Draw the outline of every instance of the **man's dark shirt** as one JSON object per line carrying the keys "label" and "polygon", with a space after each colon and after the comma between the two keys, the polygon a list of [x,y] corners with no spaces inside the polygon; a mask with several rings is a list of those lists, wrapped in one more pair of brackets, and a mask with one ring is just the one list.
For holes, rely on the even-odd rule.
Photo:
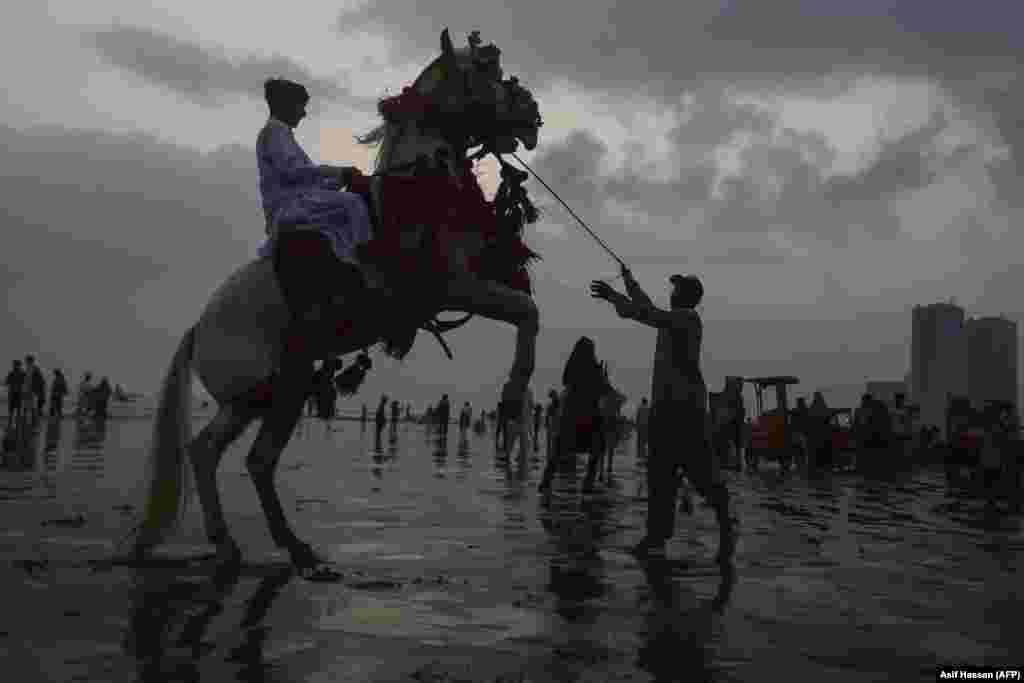
{"label": "man's dark shirt", "polygon": [[12,369],[8,374],[5,381],[5,384],[8,388],[11,394],[19,394],[23,391],[26,379],[26,374],[24,370],[20,369]]}

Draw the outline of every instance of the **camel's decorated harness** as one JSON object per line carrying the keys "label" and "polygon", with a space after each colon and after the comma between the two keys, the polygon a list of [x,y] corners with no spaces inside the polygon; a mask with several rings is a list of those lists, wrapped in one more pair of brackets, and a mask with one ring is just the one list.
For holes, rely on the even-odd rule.
{"label": "camel's decorated harness", "polygon": [[[470,270],[530,294],[532,290],[526,266],[539,256],[522,241],[524,226],[535,222],[539,215],[522,184],[529,176],[503,160],[501,148],[516,127],[540,128],[542,122],[534,96],[514,78],[500,79],[499,51],[493,44],[481,47],[478,32],[473,32],[468,39],[474,71],[464,73],[467,95],[475,92],[468,78],[483,78],[491,84],[494,98],[471,96],[456,102],[423,94],[410,85],[398,95],[381,100],[377,109],[386,123],[398,126],[414,124],[422,128],[438,130],[446,141],[464,157],[456,176],[448,172],[446,160],[439,150],[433,159],[424,154],[409,162],[393,165],[375,174],[380,182],[380,202],[388,211],[375,213],[375,237],[363,247],[361,257],[377,264],[386,264],[393,272],[420,273],[432,278],[445,268],[446,235],[471,228],[480,232],[486,246],[472,262]],[[501,183],[493,202],[487,201],[472,170],[474,162],[491,153],[501,165]],[[440,320],[436,315],[418,326],[434,335],[450,359],[452,352],[441,335],[462,326],[472,318],[471,313],[454,320]],[[426,225],[433,249],[407,247],[410,225]],[[370,177],[357,173],[349,189],[363,195],[371,205],[377,204]],[[479,146],[478,152],[466,157],[465,151]]]}

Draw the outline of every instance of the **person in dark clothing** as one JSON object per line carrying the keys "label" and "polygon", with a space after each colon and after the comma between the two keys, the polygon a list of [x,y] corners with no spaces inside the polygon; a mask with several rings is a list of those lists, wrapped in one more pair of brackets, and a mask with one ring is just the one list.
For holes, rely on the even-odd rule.
{"label": "person in dark clothing", "polygon": [[450,419],[450,402],[447,394],[444,394],[438,406],[438,422],[440,430],[440,434],[442,438],[447,438]]}
{"label": "person in dark clothing", "polygon": [[103,377],[95,390],[95,404],[96,416],[101,419],[107,419],[109,416],[109,404],[111,396],[113,392],[112,387],[107,378]]}
{"label": "person in dark clothing", "polygon": [[401,410],[399,402],[398,403],[397,399],[391,402],[391,427],[392,431],[396,431],[399,422]]}
{"label": "person in dark clothing", "polygon": [[63,417],[63,405],[65,396],[69,393],[69,389],[67,381],[61,369],[55,369],[50,394],[50,406],[49,415],[52,417]]}
{"label": "person in dark clothing", "polygon": [[327,359],[313,375],[312,385],[316,400],[318,417],[323,420],[329,420],[334,418],[336,410],[337,393],[333,381],[334,376],[341,368],[342,362],[337,358],[333,357]]}
{"label": "person in dark clothing", "polygon": [[20,360],[14,360],[12,364],[12,368],[7,375],[5,381],[5,385],[8,391],[8,400],[9,424],[14,424],[24,416],[24,398],[25,386],[27,382],[27,377]]}
{"label": "person in dark clothing", "polygon": [[[596,455],[603,449],[603,429],[599,406],[600,397],[608,390],[607,378],[596,356],[596,348],[593,340],[584,336],[577,341],[563,370],[562,381],[566,391],[560,417],[555,447],[548,457],[540,486],[541,492],[550,489],[554,473],[564,457],[571,453],[583,451]],[[590,462],[596,465],[597,458],[593,457]],[[591,474],[588,470],[587,481],[591,480]]]}
{"label": "person in dark clothing", "polygon": [[618,293],[606,282],[594,281],[591,286],[593,296],[613,303],[620,317],[632,319],[658,329],[653,373],[648,466],[648,510],[646,535],[632,550],[638,556],[664,553],[666,542],[673,536],[679,483],[683,473],[714,509],[719,527],[719,548],[716,560],[724,566],[730,564],[735,545],[735,535],[729,509],[729,493],[711,452],[707,430],[707,391],[700,365],[702,321],[695,309],[703,297],[703,286],[695,276],[674,275],[669,279],[672,286],[669,311],[658,308],[636,282],[628,268],[623,265],[622,274],[628,296]]}
{"label": "person in dark clothing", "polygon": [[553,389],[548,394],[549,400],[546,408],[545,421],[547,444],[546,452],[550,455],[554,444],[554,440],[558,430],[558,423],[560,408],[559,393]]}
{"label": "person in dark clothing", "polygon": [[386,411],[388,400],[388,395],[383,395],[378,406],[375,416],[376,438],[379,440],[387,420]]}
{"label": "person in dark clothing", "polygon": [[832,416],[832,412],[820,391],[815,391],[808,412],[808,434],[810,454],[809,458],[815,466],[831,466],[834,456],[832,451],[831,434],[832,430],[830,423]]}
{"label": "person in dark clothing", "polygon": [[535,451],[539,450],[539,436],[541,425],[543,410],[543,405],[539,402],[534,405],[533,438]]}
{"label": "person in dark clothing", "polygon": [[808,465],[813,466],[815,461],[811,452],[811,432],[810,409],[804,397],[799,397],[794,408],[791,412],[791,421],[792,429],[795,439],[804,455]]}
{"label": "person in dark clothing", "polygon": [[30,410],[34,419],[40,417],[43,413],[46,397],[46,384],[45,379],[41,370],[35,362],[34,356],[30,355],[25,357],[26,369],[26,373],[28,376],[28,391],[23,399],[27,402],[26,408]]}

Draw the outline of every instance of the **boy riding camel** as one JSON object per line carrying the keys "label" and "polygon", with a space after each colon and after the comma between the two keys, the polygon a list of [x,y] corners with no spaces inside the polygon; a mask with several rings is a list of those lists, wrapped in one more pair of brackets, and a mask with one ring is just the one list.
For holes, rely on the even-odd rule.
{"label": "boy riding camel", "polygon": [[[275,77],[264,82],[264,94],[271,114],[256,140],[262,204],[266,218],[268,240],[260,247],[259,256],[272,258],[275,272],[291,315],[291,324],[286,334],[287,347],[292,351],[305,350],[332,332],[338,321],[331,308],[333,296],[342,295],[349,301],[366,301],[368,292],[355,255],[355,247],[370,240],[371,230],[367,207],[362,195],[338,190],[351,186],[360,173],[357,168],[314,164],[295,139],[293,130],[305,116],[310,96],[304,85]],[[345,313],[350,316],[356,313],[349,303]]]}

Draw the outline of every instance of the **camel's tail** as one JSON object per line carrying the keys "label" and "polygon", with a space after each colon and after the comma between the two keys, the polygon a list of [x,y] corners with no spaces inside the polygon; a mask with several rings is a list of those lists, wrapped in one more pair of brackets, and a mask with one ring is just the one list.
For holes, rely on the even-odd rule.
{"label": "camel's tail", "polygon": [[170,532],[176,529],[183,517],[192,487],[189,465],[185,453],[190,437],[191,368],[196,331],[194,326],[185,334],[175,353],[161,388],[156,411],[149,463],[149,487],[142,520],[134,530],[136,553],[143,553],[164,541]]}

